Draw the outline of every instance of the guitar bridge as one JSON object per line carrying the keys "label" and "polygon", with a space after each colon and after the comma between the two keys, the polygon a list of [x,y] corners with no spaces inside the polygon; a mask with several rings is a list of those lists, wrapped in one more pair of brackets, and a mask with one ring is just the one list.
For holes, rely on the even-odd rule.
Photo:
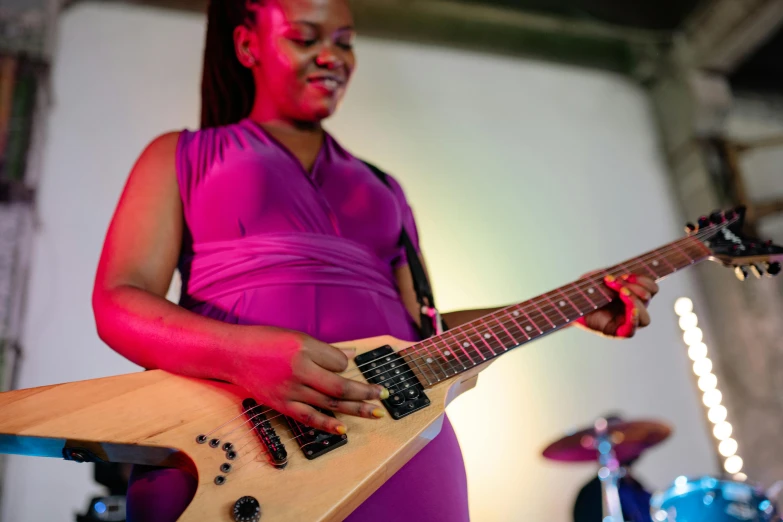
{"label": "guitar bridge", "polygon": [[[335,449],[347,444],[347,435],[338,435],[315,429],[307,426],[287,416],[285,418],[296,440],[305,456],[308,460],[312,460],[321,456]],[[324,414],[334,418],[335,416],[331,411],[316,407],[315,409]]]}
{"label": "guitar bridge", "polygon": [[281,469],[287,465],[288,461],[286,449],[264,412],[265,408],[249,397],[243,401],[242,406],[262,443],[265,447],[275,467]]}
{"label": "guitar bridge", "polygon": [[424,392],[424,388],[410,367],[401,356],[394,351],[390,346],[385,346],[355,357],[356,364],[369,383],[382,385],[387,388],[390,394],[389,398],[381,401],[394,419],[400,419],[430,405],[430,401]]}

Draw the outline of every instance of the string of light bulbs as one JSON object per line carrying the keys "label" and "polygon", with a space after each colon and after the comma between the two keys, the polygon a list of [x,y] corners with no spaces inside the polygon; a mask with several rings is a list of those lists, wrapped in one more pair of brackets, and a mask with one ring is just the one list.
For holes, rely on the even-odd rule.
{"label": "string of light bulbs", "polygon": [[716,375],[712,372],[713,364],[708,354],[708,347],[703,341],[703,332],[698,326],[698,316],[694,313],[692,301],[686,297],[680,297],[674,304],[675,313],[679,316],[679,325],[683,332],[683,339],[688,348],[688,356],[693,362],[693,372],[698,379],[697,384],[702,393],[702,402],[707,409],[707,417],[713,426],[712,433],[718,446],[718,451],[724,459],[723,466],[726,472],[734,476],[734,480],[744,480],[748,477],[741,471],[743,467],[743,460],[738,454],[738,442],[731,437],[733,428],[727,419],[728,411],[722,403],[723,396],[718,387],[718,381]]}

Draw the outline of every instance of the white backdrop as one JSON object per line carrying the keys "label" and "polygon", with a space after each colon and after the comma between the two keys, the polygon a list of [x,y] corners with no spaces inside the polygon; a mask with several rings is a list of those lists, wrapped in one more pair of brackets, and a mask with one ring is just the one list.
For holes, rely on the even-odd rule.
{"label": "white backdrop", "polygon": [[[358,40],[360,66],[344,108],[328,126],[347,148],[393,173],[401,181],[414,208],[441,309],[448,310],[521,301],[572,280],[590,270],[626,259],[679,237],[681,224],[670,194],[645,93],[624,79],[608,74],[531,61],[367,39]],[[152,136],[169,129],[196,126],[204,19],[199,16],[116,5],[80,4],[63,15],[53,75],[55,103],[51,116],[40,197],[40,219],[27,316],[22,388],[135,371],[135,367],[104,346],[96,336],[90,303],[92,281],[105,230],[132,162]],[[575,493],[594,471],[592,465],[570,466],[543,462],[539,452],[549,441],[607,411],[622,411],[629,417],[657,417],[673,424],[675,436],[640,462],[637,473],[653,487],[666,487],[677,475],[715,472],[712,447],[671,305],[679,295],[692,295],[691,275],[683,272],[666,281],[651,308],[655,324],[629,342],[616,342],[574,330],[546,338],[504,358],[482,374],[477,389],[459,399],[449,409],[466,457],[473,520],[567,522]],[[84,509],[89,494],[99,491],[86,466],[52,460],[13,457],[7,471],[2,520],[65,522]]]}

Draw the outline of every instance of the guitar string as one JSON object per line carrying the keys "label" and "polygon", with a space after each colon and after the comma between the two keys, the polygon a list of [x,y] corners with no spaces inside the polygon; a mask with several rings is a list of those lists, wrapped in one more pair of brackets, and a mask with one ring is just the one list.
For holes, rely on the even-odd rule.
{"label": "guitar string", "polygon": [[[410,377],[397,381],[396,385],[400,386],[405,383],[418,378],[409,365],[408,369],[402,370],[400,374],[395,375],[376,384],[382,384],[391,381],[395,379],[399,379],[406,374],[411,373]],[[243,425],[251,421],[257,417],[265,414],[273,410],[277,415],[264,419],[270,422],[283,415],[270,408],[251,417],[243,423]],[[514,348],[508,348],[501,346],[504,352],[498,352],[490,358],[493,358]],[[295,440],[304,435],[304,434],[281,441],[282,444]],[[551,330],[560,329],[569,323],[565,323],[554,327]],[[230,431],[225,436],[229,435],[241,427],[240,426]],[[255,431],[255,427],[252,427],[249,431],[250,434]],[[398,393],[405,393],[407,389],[401,389]],[[573,322],[577,318],[569,319],[569,322]],[[459,373],[456,369],[454,376]],[[318,428],[311,428],[314,430],[318,430]],[[465,368],[463,363],[463,370],[468,368]],[[422,376],[426,378],[426,374]]]}
{"label": "guitar string", "polygon": [[[729,226],[739,218],[735,218],[722,225],[718,225],[718,228],[710,228],[705,230],[701,230],[695,234],[673,242],[659,250],[653,251],[615,266],[619,267],[627,264],[631,266],[634,264],[643,264],[643,260],[668,254],[672,252],[680,250],[676,244],[683,243],[691,239],[695,239],[699,241],[705,236],[709,235],[727,226]],[[602,274],[610,275],[606,271],[593,274],[588,278],[584,278],[579,280],[570,286],[578,291],[569,290],[568,293],[561,291],[561,294],[569,298],[584,294],[583,290],[588,289],[593,286],[597,286],[603,282],[603,276],[599,279],[593,279]],[[539,319],[546,316],[548,322],[551,322],[545,310],[557,311],[557,309],[552,303],[546,303],[540,306],[534,305],[535,309],[521,307],[521,304],[516,306],[521,308],[521,311],[529,318],[527,322],[535,325],[539,331],[536,337],[540,336],[543,332],[538,327],[533,318]],[[381,360],[393,354],[388,354],[379,357],[355,367],[345,374],[340,375],[345,378],[361,375],[360,368]],[[453,337],[455,333],[465,333],[457,331],[460,327],[458,327],[435,338],[431,338],[420,341],[408,348],[414,348],[418,345],[422,345],[430,341],[430,348],[434,347],[438,349],[437,343],[439,339],[443,337],[449,332]],[[217,430],[233,420],[246,414],[249,410],[241,413],[223,425],[216,427],[205,435],[208,437]],[[419,362],[431,357],[433,353],[426,353],[425,355],[417,358],[412,358],[409,362]],[[422,346],[420,349],[415,349],[409,353],[419,355],[428,348]],[[378,366],[378,368],[392,364],[397,361],[389,361]],[[535,339],[525,334],[527,339],[523,340],[523,343]],[[681,252],[679,253],[690,260],[690,256]],[[262,413],[266,413],[273,410],[269,408]],[[481,321],[482,317],[470,323]],[[467,369],[458,359],[458,362],[463,365],[463,370]],[[690,265],[698,261],[691,260]],[[569,320],[569,323],[574,321],[576,318]],[[512,305],[506,308],[512,308],[516,305]],[[475,351],[481,352],[474,346]],[[493,313],[483,317],[490,317]],[[383,381],[379,383],[380,385],[387,381]],[[502,312],[502,310],[498,310],[496,313]],[[470,340],[470,334],[466,337]],[[444,371],[448,378],[448,372]],[[518,319],[522,320],[521,315]],[[503,353],[510,350],[506,349]],[[460,373],[456,371],[455,375]],[[658,280],[663,279],[661,276]],[[676,269],[672,273],[678,271]],[[469,355],[467,359],[471,359]],[[440,361],[437,362],[440,366]],[[446,358],[444,361],[448,361]],[[427,376],[423,374],[425,378]],[[702,237],[697,237],[701,235]]]}
{"label": "guitar string", "polygon": [[[671,247],[667,247],[659,252],[655,251],[645,255],[641,256],[637,259],[637,262],[641,260],[654,254],[658,254],[658,255],[662,254],[667,251],[671,251],[676,249],[676,243],[680,243],[685,241],[688,239],[694,238],[698,240],[702,240],[697,236],[700,234],[695,234],[676,242],[672,243]],[[412,375],[410,378],[399,381],[397,383],[398,386],[406,382],[418,378],[413,371],[409,366],[407,370],[405,370],[400,374],[394,376],[379,383],[380,384],[390,381],[403,375],[407,373],[411,373]],[[493,351],[493,355],[489,357],[491,359],[513,348],[506,348],[501,341],[501,347],[504,351],[502,352],[495,353],[490,346],[490,351]],[[280,442],[280,444],[285,444],[294,440],[296,440],[300,437],[306,435],[306,433],[302,433],[302,434],[285,440]],[[243,425],[260,415],[262,415],[270,411],[275,411],[270,408],[263,412],[252,417],[243,423]],[[254,425],[246,434],[242,436],[239,440],[243,440],[249,434],[255,433],[256,429]],[[690,259],[691,255],[690,257],[686,252],[685,257],[692,261],[688,264],[693,264],[696,262],[703,260],[704,259]],[[270,418],[266,418],[265,421],[270,423],[271,427],[271,421],[283,415],[279,414]],[[467,334],[466,332],[457,332],[462,334],[467,336],[470,341],[472,345],[473,343],[470,337],[471,334]],[[564,326],[569,323],[564,323],[564,324],[553,327],[552,330],[558,329]],[[225,423],[211,432],[212,433],[218,429],[219,429],[232,421],[227,421],[229,422]],[[374,361],[384,358],[385,357],[380,357],[366,363],[364,364],[370,364]],[[475,350],[481,355],[482,355],[480,351],[474,344],[473,346],[474,350]],[[235,417],[231,420],[234,420],[240,417],[247,412],[243,412],[243,413]],[[230,431],[227,435],[235,431],[240,427],[237,427]],[[251,441],[242,446],[242,448],[246,447],[253,440],[251,437]],[[731,224],[730,222],[717,229],[718,230],[722,228]],[[510,339],[514,340],[513,335],[512,337],[508,331],[507,333]],[[620,266],[631,263],[626,262],[616,266]],[[570,323],[577,319],[575,318],[567,321]],[[236,468],[237,469],[244,467],[245,463]],[[558,310],[552,304],[551,307],[554,310]],[[468,356],[471,362],[475,363],[470,356]],[[461,373],[455,370],[455,375]],[[429,381],[426,375],[422,373],[425,378]],[[318,428],[313,428],[309,431],[316,430]],[[355,372],[360,366],[353,370],[355,374]],[[711,229],[707,232],[712,232],[713,230]],[[279,420],[277,425],[281,424]],[[481,339],[479,334],[479,341]],[[460,364],[463,363],[459,360]],[[562,290],[560,294],[563,294]],[[538,315],[544,315],[543,313]],[[584,314],[578,314],[581,316]],[[502,336],[504,334],[498,334]],[[499,337],[498,339],[499,343],[500,341]],[[529,337],[528,340],[532,340]],[[402,390],[403,393],[406,390]],[[675,268],[675,273],[677,270]],[[313,444],[312,442],[308,444]],[[476,333],[478,334],[478,330]]]}

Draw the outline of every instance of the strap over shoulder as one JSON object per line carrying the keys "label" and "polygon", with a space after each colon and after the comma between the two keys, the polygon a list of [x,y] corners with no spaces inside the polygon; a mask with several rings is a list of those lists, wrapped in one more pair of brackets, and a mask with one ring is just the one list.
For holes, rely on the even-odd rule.
{"label": "strap over shoulder", "polygon": [[[414,287],[420,307],[421,321],[421,334],[424,339],[441,333],[447,328],[436,307],[432,290],[425,271],[411,239],[403,223],[399,243],[404,247],[412,276]],[[369,162],[362,161],[383,183],[391,188],[388,174]]]}

